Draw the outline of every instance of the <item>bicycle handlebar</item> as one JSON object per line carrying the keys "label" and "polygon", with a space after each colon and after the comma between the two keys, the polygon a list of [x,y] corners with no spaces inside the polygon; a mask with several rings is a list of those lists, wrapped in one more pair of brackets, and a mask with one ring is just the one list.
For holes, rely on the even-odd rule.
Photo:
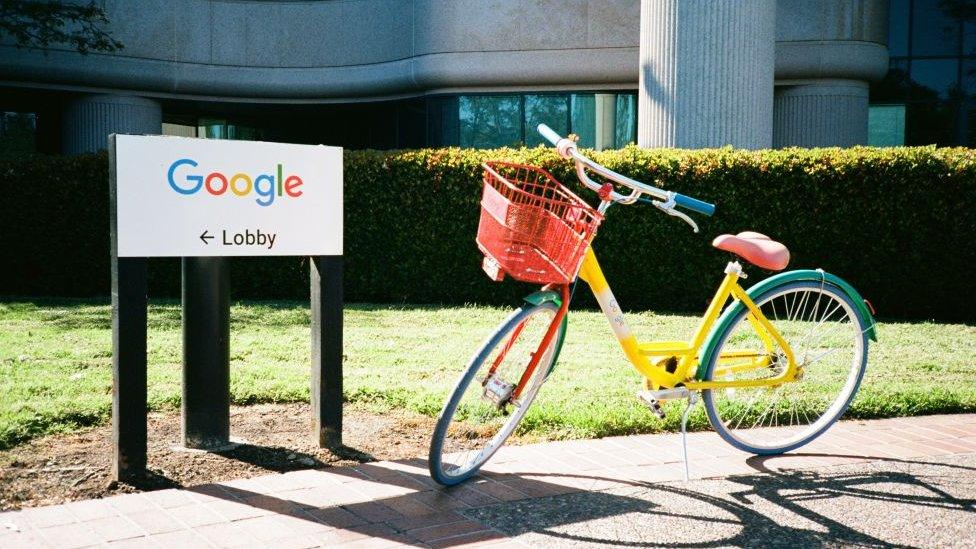
{"label": "bicycle handlebar", "polygon": [[553,130],[544,124],[539,124],[537,128],[538,132],[545,138],[552,143],[555,147],[562,138]]}
{"label": "bicycle handlebar", "polygon": [[561,156],[568,159],[572,158],[576,163],[578,176],[583,184],[595,192],[601,192],[603,186],[589,178],[585,171],[586,168],[606,178],[633,190],[629,195],[622,195],[612,190],[609,197],[614,202],[629,204],[636,202],[642,194],[650,195],[665,201],[660,207],[669,213],[676,213],[667,209],[675,205],[709,216],[713,215],[715,211],[715,205],[672,191],[668,191],[642,183],[617,173],[591,160],[580,153],[574,141],[562,137],[545,124],[538,124],[537,129],[540,134],[554,145]]}

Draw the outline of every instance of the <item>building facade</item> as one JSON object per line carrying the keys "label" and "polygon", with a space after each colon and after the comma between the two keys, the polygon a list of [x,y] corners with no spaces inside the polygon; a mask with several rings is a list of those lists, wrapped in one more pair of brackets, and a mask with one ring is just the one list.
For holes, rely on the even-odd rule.
{"label": "building facade", "polygon": [[635,141],[647,146],[847,146],[857,144],[972,144],[970,96],[976,40],[967,0],[867,0],[463,0],[104,0],[112,36],[125,45],[120,53],[80,55],[66,47],[31,52],[0,40],[0,137],[6,152],[74,153],[104,148],[107,133],[153,133],[338,145],[351,148],[399,148],[433,146],[490,147],[540,143],[533,126],[544,121],[559,132],[579,134],[582,145],[612,149]]}

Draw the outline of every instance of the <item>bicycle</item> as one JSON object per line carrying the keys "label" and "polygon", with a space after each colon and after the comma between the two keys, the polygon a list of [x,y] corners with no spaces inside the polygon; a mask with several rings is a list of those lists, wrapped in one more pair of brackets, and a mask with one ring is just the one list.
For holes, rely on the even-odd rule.
{"label": "bicycle", "polygon": [[[812,441],[843,415],[858,389],[867,365],[868,340],[877,340],[871,307],[846,280],[819,269],[780,272],[745,290],[738,281],[747,276],[738,259],[770,271],[783,271],[790,260],[788,248],[760,233],[746,232],[715,237],[712,246],[738,256],[726,265],[723,279],[690,340],[637,342],[602,271],[591,243],[610,206],[648,203],[699,230],[695,221],[677,207],[711,217],[716,206],[695,198],[642,183],[605,168],[580,153],[574,141],[559,136],[543,123],[536,129],[555,146],[560,156],[574,161],[578,180],[600,197],[596,210],[539,167],[486,161],[477,243],[484,255],[483,269],[493,280],[514,279],[543,285],[542,289],[523,298],[525,303],[504,320],[474,355],[444,404],[433,433],[428,460],[431,477],[442,485],[455,485],[473,476],[514,432],[557,362],[567,328],[567,313],[577,278],[587,282],[629,362],[644,379],[645,388],[636,395],[653,412],[663,419],[665,401],[688,400],[681,427],[685,432],[688,415],[700,394],[710,424],[727,443],[750,454],[767,455],[791,451]],[[587,172],[595,173],[604,183],[593,180]],[[460,448],[445,448],[448,441]]]}

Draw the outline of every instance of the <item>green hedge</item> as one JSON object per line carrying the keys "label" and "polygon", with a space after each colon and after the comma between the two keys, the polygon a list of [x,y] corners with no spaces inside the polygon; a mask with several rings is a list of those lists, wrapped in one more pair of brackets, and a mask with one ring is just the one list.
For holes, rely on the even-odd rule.
{"label": "green hedge", "polygon": [[[976,305],[968,278],[976,262],[976,152],[966,149],[909,148],[797,149],[752,152],[727,149],[694,151],[628,149],[592,153],[595,159],[618,172],[718,204],[715,218],[696,216],[703,231],[696,235],[684,224],[647,206],[612,207],[595,244],[619,301],[628,309],[700,311],[710,297],[729,255],[709,247],[716,234],[750,229],[763,232],[790,246],[793,267],[822,267],[849,280],[874,304],[880,317],[971,321],[976,319]],[[510,303],[530,288],[517,282],[491,283],[480,271],[480,255],[474,242],[479,212],[480,162],[490,158],[542,165],[563,181],[576,186],[571,164],[544,148],[484,151],[451,149],[411,151],[349,151],[345,153],[346,295],[349,301],[429,303]],[[106,156],[102,154],[0,162],[4,190],[0,205],[2,293],[8,295],[106,295],[109,287]],[[302,298],[307,296],[307,262],[301,259],[235,259],[232,283],[235,298]],[[178,260],[151,261],[151,292],[158,297],[179,295]],[[750,283],[768,274],[752,267]]]}

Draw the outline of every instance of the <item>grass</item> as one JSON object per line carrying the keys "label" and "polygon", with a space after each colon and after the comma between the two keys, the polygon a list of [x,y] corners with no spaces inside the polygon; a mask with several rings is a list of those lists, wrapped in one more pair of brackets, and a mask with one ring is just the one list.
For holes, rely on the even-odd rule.
{"label": "grass", "polygon": [[[110,418],[112,384],[110,307],[103,301],[62,300],[0,301],[0,450],[38,436],[103,423]],[[435,416],[471,352],[510,310],[485,307],[444,308],[350,305],[345,312],[345,399],[380,412],[400,408]],[[559,366],[525,419],[524,432],[543,438],[591,437],[672,430],[678,426],[679,409],[669,407],[666,420],[657,420],[633,398],[640,381],[624,359],[600,312],[574,312]],[[976,411],[976,326],[927,323],[882,323],[878,329],[880,342],[872,344],[868,372],[847,417],[867,418]],[[282,302],[235,303],[231,313],[231,390],[234,403],[291,402],[308,400],[309,316],[307,304]],[[182,357],[180,306],[173,302],[154,302],[149,309],[149,398],[152,409],[171,409],[179,407]],[[691,333],[696,317],[643,312],[628,316],[635,332],[647,338],[676,339]],[[701,428],[707,424],[700,407],[692,417],[692,427]]]}

